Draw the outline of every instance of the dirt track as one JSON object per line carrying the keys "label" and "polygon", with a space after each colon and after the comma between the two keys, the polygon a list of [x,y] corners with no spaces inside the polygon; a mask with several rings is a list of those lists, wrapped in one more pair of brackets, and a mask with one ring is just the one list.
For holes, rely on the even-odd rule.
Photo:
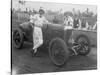
{"label": "dirt track", "polygon": [[29,50],[32,48],[32,45],[28,43],[25,43],[23,48],[21,50],[17,49],[15,49],[12,45],[12,66],[13,70],[15,67],[18,73],[36,73],[51,72],[66,71],[82,70],[87,70],[96,69],[97,67],[97,50],[96,48],[92,48],[92,49],[89,55],[87,56],[74,56],[70,57],[67,63],[62,67],[56,67],[52,62],[49,57],[48,51],[46,50],[41,50],[43,49],[38,50],[38,54],[37,55],[39,56],[35,57],[32,57]]}

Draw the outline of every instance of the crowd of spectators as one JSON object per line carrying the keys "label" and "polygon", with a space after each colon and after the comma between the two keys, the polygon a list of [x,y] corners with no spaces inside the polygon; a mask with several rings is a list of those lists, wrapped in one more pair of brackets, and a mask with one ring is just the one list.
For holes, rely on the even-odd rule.
{"label": "crowd of spectators", "polygon": [[64,21],[64,25],[68,26],[72,26],[70,27],[77,29],[90,30],[97,30],[97,22],[92,26],[93,25],[89,25],[89,24],[85,18],[84,16],[81,20],[76,16],[74,18],[70,16],[65,16]]}

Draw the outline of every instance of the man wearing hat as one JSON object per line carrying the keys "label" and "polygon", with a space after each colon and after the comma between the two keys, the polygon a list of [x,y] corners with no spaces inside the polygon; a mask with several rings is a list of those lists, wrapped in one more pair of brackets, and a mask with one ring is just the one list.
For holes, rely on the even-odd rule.
{"label": "man wearing hat", "polygon": [[33,48],[31,51],[32,55],[36,55],[37,49],[39,47],[43,44],[43,40],[42,29],[43,25],[48,24],[50,24],[46,19],[44,16],[45,13],[43,9],[41,8],[39,9],[39,13],[34,15],[33,17],[31,14],[30,18],[30,22],[35,24],[31,24],[35,26],[32,27],[34,28],[33,33],[33,45],[34,43]]}
{"label": "man wearing hat", "polygon": [[65,29],[67,28],[68,29],[72,29],[73,25],[73,18],[71,16],[67,15],[66,15],[64,19],[64,25],[66,26]]}

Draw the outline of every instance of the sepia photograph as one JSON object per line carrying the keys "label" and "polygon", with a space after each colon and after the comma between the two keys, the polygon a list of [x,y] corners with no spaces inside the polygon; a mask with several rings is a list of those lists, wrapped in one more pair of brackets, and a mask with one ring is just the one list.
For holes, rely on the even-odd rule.
{"label": "sepia photograph", "polygon": [[97,70],[97,13],[97,7],[96,5],[78,4],[60,3],[50,2],[32,1],[16,0],[11,0],[11,71],[12,75],[19,74],[28,74],[43,73],[60,72],[64,72],[86,70]]}

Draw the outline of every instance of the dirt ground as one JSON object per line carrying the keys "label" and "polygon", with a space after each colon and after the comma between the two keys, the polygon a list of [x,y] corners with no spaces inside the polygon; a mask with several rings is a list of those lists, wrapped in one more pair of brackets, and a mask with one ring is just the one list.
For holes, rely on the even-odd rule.
{"label": "dirt ground", "polygon": [[22,49],[17,49],[13,47],[13,44],[12,47],[12,70],[15,69],[16,69],[17,73],[25,74],[30,73],[38,73],[49,72],[53,72],[68,71],[83,70],[90,70],[97,69],[97,50],[96,48],[92,48],[92,49],[88,56],[71,56],[65,65],[61,67],[58,67],[54,65],[49,57],[48,50],[46,49],[39,49],[37,55],[39,56],[33,57],[31,56],[30,51],[32,47],[32,44],[28,43],[25,43]]}

